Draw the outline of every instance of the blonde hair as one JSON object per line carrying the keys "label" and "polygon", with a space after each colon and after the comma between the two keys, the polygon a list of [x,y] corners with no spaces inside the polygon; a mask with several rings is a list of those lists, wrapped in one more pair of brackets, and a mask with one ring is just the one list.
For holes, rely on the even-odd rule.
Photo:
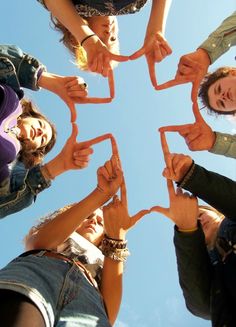
{"label": "blonde hair", "polygon": [[[62,36],[60,40],[69,51],[73,57],[75,61],[76,66],[80,69],[86,71],[88,70],[88,66],[87,55],[86,51],[80,44],[68,29],[62,24],[54,17],[51,14],[51,21],[53,25],[53,28],[58,31],[62,34]],[[119,48],[119,44],[118,37],[116,41],[111,44],[106,46],[111,53],[118,54],[120,53]],[[112,61],[111,64],[112,68],[114,68],[119,65],[117,61]]]}
{"label": "blonde hair", "polygon": [[218,217],[222,220],[226,217],[220,212],[218,210],[211,206],[205,205],[199,205],[199,207],[198,205],[199,209],[204,209],[210,211],[211,211],[217,214]]}

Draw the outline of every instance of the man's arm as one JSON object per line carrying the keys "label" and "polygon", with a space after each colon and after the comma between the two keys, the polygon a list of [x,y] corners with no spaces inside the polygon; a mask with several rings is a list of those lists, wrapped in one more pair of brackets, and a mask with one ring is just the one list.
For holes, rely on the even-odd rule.
{"label": "man's arm", "polygon": [[181,286],[187,307],[190,312],[195,315],[205,319],[210,319],[210,305],[211,283],[211,265],[207,250],[206,248],[204,235],[200,226],[195,232],[179,232],[177,227],[175,226],[174,242],[176,255],[180,286]]}

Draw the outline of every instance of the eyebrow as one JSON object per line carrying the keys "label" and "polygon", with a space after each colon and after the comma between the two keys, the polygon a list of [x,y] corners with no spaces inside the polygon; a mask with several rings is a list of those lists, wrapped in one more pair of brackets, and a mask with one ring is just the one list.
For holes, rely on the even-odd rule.
{"label": "eyebrow", "polygon": [[216,103],[219,108],[225,108],[225,105],[223,100],[217,100],[217,102]]}

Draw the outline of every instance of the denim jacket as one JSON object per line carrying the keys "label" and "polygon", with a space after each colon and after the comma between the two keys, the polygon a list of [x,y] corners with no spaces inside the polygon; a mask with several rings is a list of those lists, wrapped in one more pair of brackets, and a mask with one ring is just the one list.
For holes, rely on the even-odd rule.
{"label": "denim jacket", "polygon": [[51,182],[45,179],[41,172],[39,165],[27,170],[22,162],[16,161],[11,170],[10,176],[10,180],[5,181],[4,185],[0,188],[0,219],[17,212],[31,205],[36,199],[37,194],[47,188],[51,186]]}
{"label": "denim jacket", "polygon": [[21,87],[28,88],[32,90],[39,90],[39,87],[37,85],[37,81],[43,71],[46,71],[46,67],[42,64],[35,58],[25,53],[18,47],[14,45],[0,45],[0,82],[8,85],[13,88],[20,98],[22,98],[24,93]]}
{"label": "denim jacket", "polygon": [[[3,218],[10,214],[17,212],[30,205],[35,201],[37,194],[47,188],[51,185],[50,181],[45,179],[41,173],[40,166],[36,166],[29,170],[25,168],[24,164],[21,162],[16,162],[12,167],[9,178],[6,179],[0,186],[0,218]],[[19,47],[12,45],[0,45],[0,82],[8,85],[13,88],[20,98],[22,98],[24,94],[21,88],[22,87],[28,88],[34,90],[38,90],[37,81],[41,73],[47,69],[35,58],[23,52]]]}

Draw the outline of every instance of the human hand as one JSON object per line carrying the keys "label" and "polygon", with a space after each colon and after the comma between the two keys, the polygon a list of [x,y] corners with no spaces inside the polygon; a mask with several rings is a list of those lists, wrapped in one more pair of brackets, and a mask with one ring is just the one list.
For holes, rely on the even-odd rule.
{"label": "human hand", "polygon": [[104,165],[97,170],[97,182],[98,180],[97,190],[106,196],[108,199],[115,194],[118,190],[120,186],[123,181],[123,172],[120,165],[120,161],[118,157],[116,155],[112,155],[111,159],[107,161]]}
{"label": "human hand", "polygon": [[159,128],[159,132],[177,132],[184,138],[186,143],[188,147],[191,151],[195,151],[210,150],[213,146],[217,137],[211,128],[204,120],[200,112],[196,103],[195,103],[193,107],[193,111],[195,118],[195,123],[192,124],[178,125],[167,126]]}
{"label": "human hand", "polygon": [[142,217],[151,212],[148,210],[142,210],[138,212],[138,213],[131,217],[128,212],[128,207],[126,187],[124,180],[120,187],[121,195],[119,200],[118,195],[114,195],[113,198],[109,204],[103,207],[103,214],[105,229],[105,231],[108,236],[109,237],[117,239],[125,239],[126,234],[128,230],[134,226]]}
{"label": "human hand", "polygon": [[162,61],[164,58],[172,53],[172,51],[168,43],[160,31],[155,33],[148,33],[145,38],[143,46],[137,51],[130,56],[130,60],[135,60],[144,55],[146,56],[151,82],[154,88],[158,87],[157,86],[157,83],[155,71],[155,63],[158,62]]}
{"label": "human hand", "polygon": [[163,176],[168,179],[173,180],[177,182],[181,181],[186,174],[189,170],[193,162],[192,158],[188,156],[181,154],[174,154],[170,153],[169,149],[164,132],[160,133],[161,140],[161,144],[163,152],[164,158],[166,164],[166,168],[164,168],[163,172]]}
{"label": "human hand", "polygon": [[83,46],[87,54],[88,68],[91,72],[94,72],[100,74],[106,78],[109,74],[110,70],[112,70],[112,67],[111,62],[114,61],[122,62],[130,60],[128,56],[119,55],[111,53],[107,48],[107,46],[98,38],[99,37],[95,35],[91,37],[84,43],[84,45]]}
{"label": "human hand", "polygon": [[187,193],[187,192],[183,193],[182,189],[180,188],[175,189],[172,181],[167,179],[167,185],[169,196],[169,201],[170,205],[168,209],[160,206],[155,206],[150,209],[151,212],[156,212],[160,213],[169,218],[174,222],[179,229],[189,231],[193,230],[197,228],[198,208],[198,203],[197,198]]}
{"label": "human hand", "polygon": [[181,57],[179,62],[177,71],[174,79],[171,80],[162,84],[158,85],[156,89],[160,90],[175,86],[181,84],[191,82],[192,84],[191,98],[193,102],[197,101],[199,87],[202,80],[206,74],[208,70],[209,65],[211,64],[210,59],[207,53],[204,49],[199,48],[194,52],[185,55]]}

